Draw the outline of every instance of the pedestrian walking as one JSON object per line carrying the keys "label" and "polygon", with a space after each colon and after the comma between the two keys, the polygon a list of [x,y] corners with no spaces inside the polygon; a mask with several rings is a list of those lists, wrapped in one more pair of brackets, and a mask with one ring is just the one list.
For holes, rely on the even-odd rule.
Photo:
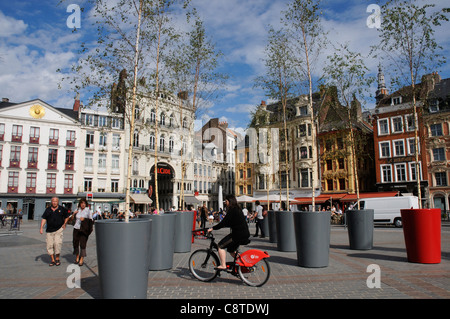
{"label": "pedestrian walking", "polygon": [[261,206],[259,201],[256,201],[256,205],[257,205],[255,214],[256,230],[255,235],[252,237],[257,237],[260,229],[261,233],[261,238],[265,238],[265,232],[264,234],[263,224],[262,224],[264,219],[263,212],[263,207]]}
{"label": "pedestrian walking", "polygon": [[80,199],[78,206],[78,209],[74,212],[75,222],[73,232],[73,253],[76,257],[75,260],[75,264],[78,264],[79,266],[83,266],[86,255],[86,249],[88,238],[90,234],[90,227],[89,223],[92,222],[93,224],[93,215],[91,210],[89,209],[88,204],[86,199]]}
{"label": "pedestrian walking", "polygon": [[59,198],[54,196],[51,200],[51,205],[43,212],[40,228],[40,234],[43,234],[43,229],[46,225],[46,244],[47,252],[51,258],[51,262],[48,266],[60,266],[60,255],[63,239],[63,232],[70,216],[65,208],[59,205]]}
{"label": "pedestrian walking", "polygon": [[205,228],[206,226],[206,221],[208,217],[208,211],[206,207],[206,204],[204,204],[200,209],[200,228]]}

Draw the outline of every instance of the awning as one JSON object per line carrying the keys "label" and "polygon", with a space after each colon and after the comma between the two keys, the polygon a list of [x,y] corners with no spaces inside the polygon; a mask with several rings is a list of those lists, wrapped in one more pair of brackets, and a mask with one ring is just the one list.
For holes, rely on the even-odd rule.
{"label": "awning", "polygon": [[202,202],[195,197],[196,196],[190,195],[185,195],[184,198],[184,202],[187,204],[201,204]]}
{"label": "awning", "polygon": [[[380,192],[364,193],[360,193],[359,196],[360,199],[367,198],[371,198],[390,197],[394,197],[398,195],[398,191],[392,191],[388,192]],[[346,202],[352,202],[357,200],[357,195],[356,193],[354,194],[348,194],[344,196],[341,200],[341,201]]]}
{"label": "awning", "polygon": [[152,201],[148,196],[147,194],[131,194],[130,196],[132,201],[136,204],[151,204],[152,202]]}
{"label": "awning", "polygon": [[[339,200],[343,200],[341,199],[348,195],[347,194],[342,193],[338,194],[322,194],[318,196],[315,197],[315,203],[317,204],[321,204],[331,199],[332,201]],[[300,204],[312,204],[312,197],[296,197],[294,200]]]}

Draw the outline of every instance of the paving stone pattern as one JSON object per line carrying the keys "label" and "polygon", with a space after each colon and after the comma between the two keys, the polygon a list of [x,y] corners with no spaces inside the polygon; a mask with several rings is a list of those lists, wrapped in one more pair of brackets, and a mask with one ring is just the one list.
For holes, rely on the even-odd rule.
{"label": "paving stone pattern", "polygon": [[[340,226],[331,226],[331,238],[329,266],[322,268],[305,268],[298,266],[296,252],[282,252],[277,250],[277,243],[269,243],[269,238],[254,238],[248,247],[267,251],[270,256],[271,277],[264,287],[255,288],[247,286],[237,278],[228,274],[223,274],[210,283],[201,283],[191,276],[188,269],[188,259],[191,253],[175,253],[173,267],[169,270],[149,272],[147,299],[179,299],[212,300],[226,297],[233,299],[435,299],[450,299],[450,224],[442,224],[442,260],[440,264],[416,264],[407,262],[402,229],[385,226],[376,226],[374,233],[374,249],[365,251],[349,250],[347,228]],[[81,269],[81,288],[68,288],[66,281],[70,273],[67,268],[74,260],[72,253],[72,226],[68,226],[64,233],[64,239],[61,257],[61,266],[48,267],[49,260],[45,248],[45,235],[39,234],[39,222],[24,220],[20,232],[1,231],[0,236],[0,299],[94,299],[101,298],[99,286],[95,241],[95,231],[89,238],[85,264]],[[368,288],[367,281],[372,272],[367,272],[367,267],[372,264],[379,265],[381,272],[381,288]],[[208,245],[209,241],[196,238],[191,251]],[[227,234],[227,229],[216,231],[216,238],[220,239]],[[254,224],[250,224],[250,231],[254,234]]]}

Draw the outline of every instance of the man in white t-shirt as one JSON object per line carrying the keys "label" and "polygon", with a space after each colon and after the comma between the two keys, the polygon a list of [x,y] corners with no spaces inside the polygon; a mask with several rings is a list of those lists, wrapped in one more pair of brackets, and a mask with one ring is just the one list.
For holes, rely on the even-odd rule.
{"label": "man in white t-shirt", "polygon": [[245,206],[242,210],[243,213],[246,221],[248,222],[248,211],[246,207]]}
{"label": "man in white t-shirt", "polygon": [[265,236],[263,228],[263,224],[262,224],[264,219],[263,212],[263,207],[261,206],[259,201],[256,201],[256,206],[257,204],[255,215],[256,227],[256,231],[254,236],[252,237],[257,237],[259,232],[260,229],[261,231],[261,238],[265,238]]}

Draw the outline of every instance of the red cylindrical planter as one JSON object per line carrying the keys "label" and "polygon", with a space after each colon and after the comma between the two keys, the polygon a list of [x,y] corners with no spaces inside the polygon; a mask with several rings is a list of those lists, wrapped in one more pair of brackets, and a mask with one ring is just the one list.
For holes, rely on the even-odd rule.
{"label": "red cylindrical planter", "polygon": [[433,264],[441,262],[441,209],[402,209],[401,212],[404,235],[408,262],[419,263]]}

